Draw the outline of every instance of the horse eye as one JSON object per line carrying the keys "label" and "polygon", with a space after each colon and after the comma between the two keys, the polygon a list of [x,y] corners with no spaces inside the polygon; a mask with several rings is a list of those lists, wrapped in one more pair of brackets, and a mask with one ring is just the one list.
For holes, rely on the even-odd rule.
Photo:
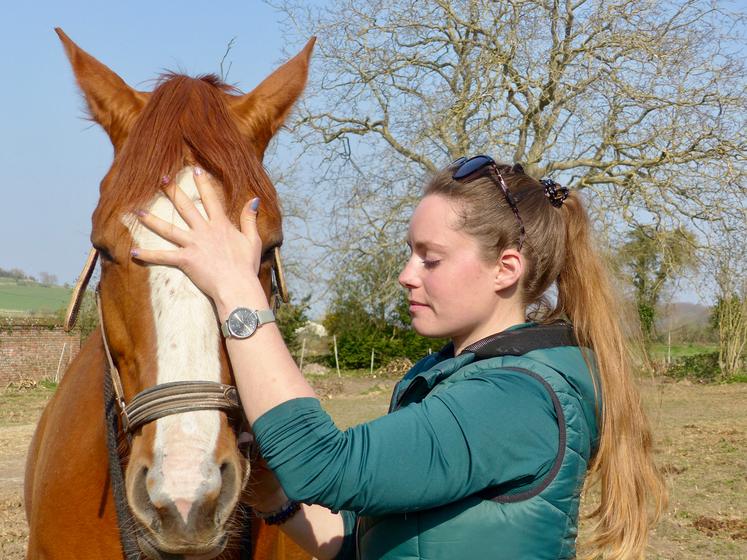
{"label": "horse eye", "polygon": [[108,261],[114,262],[115,260],[112,255],[107,248],[100,245],[94,245],[94,247],[98,252],[101,258]]}

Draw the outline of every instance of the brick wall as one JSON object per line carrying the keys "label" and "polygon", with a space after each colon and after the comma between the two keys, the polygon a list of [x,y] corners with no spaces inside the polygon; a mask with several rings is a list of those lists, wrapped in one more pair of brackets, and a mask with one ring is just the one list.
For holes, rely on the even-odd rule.
{"label": "brick wall", "polygon": [[12,382],[31,379],[38,381],[44,378],[54,379],[57,375],[61,378],[67,366],[80,349],[81,344],[79,332],[65,333],[61,327],[15,325],[8,329],[0,329],[0,389]]}

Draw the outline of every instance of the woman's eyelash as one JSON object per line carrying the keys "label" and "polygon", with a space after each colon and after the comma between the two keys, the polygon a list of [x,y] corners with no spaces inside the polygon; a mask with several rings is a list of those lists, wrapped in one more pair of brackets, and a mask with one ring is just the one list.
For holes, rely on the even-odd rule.
{"label": "woman's eyelash", "polygon": [[439,264],[441,260],[431,260],[423,259],[422,262],[425,268],[432,268]]}

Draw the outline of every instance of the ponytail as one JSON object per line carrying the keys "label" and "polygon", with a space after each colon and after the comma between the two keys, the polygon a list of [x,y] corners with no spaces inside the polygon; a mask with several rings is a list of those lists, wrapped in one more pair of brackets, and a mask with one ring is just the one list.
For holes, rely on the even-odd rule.
{"label": "ponytail", "polygon": [[[596,482],[601,482],[600,504],[588,516],[592,524],[591,536],[585,543],[584,557],[618,559],[643,558],[650,526],[658,520],[667,503],[667,494],[663,478],[653,462],[651,431],[635,384],[620,318],[614,313],[619,306],[614,297],[604,265],[591,244],[589,220],[579,195],[572,192],[559,210],[564,214],[566,256],[557,280],[558,298],[553,316],[567,316],[572,322],[580,345],[593,350],[596,374],[595,387],[601,399],[600,421],[601,437],[598,450],[589,468],[587,489]],[[649,519],[647,497],[653,504],[653,515]]]}

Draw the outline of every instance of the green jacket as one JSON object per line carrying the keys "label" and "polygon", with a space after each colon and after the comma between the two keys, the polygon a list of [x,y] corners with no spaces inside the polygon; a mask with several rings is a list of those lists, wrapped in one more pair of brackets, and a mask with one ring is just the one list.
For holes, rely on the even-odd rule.
{"label": "green jacket", "polygon": [[[574,558],[579,498],[587,466],[598,439],[592,377],[567,325],[538,326],[527,324],[484,339],[453,358],[449,347],[420,361],[395,388],[390,415],[342,432],[336,429],[315,399],[297,399],[274,408],[255,422],[254,429],[262,452],[290,497],[311,503],[319,503],[344,512],[350,535],[348,543],[360,559],[368,559]],[[340,557],[354,557],[344,550]]]}

